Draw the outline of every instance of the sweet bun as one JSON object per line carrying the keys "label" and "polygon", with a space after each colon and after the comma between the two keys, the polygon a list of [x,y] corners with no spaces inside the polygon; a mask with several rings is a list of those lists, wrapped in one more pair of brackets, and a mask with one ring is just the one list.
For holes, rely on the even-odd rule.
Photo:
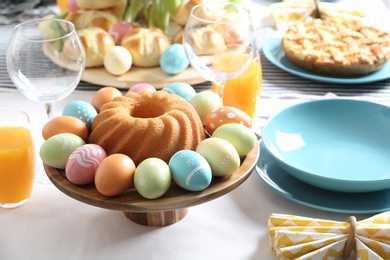
{"label": "sweet bun", "polygon": [[84,9],[103,9],[111,7],[119,4],[124,1],[120,0],[76,0],[77,5],[81,8]]}
{"label": "sweet bun", "polygon": [[185,0],[181,2],[181,3],[178,7],[175,14],[174,18],[174,22],[178,25],[181,26],[185,26],[190,15],[191,11],[191,10],[195,5],[203,3],[202,2],[202,0]]}
{"label": "sweet bun", "polygon": [[104,56],[106,52],[115,46],[115,42],[112,36],[107,32],[101,28],[97,27],[92,27],[79,30],[77,32],[83,44],[85,50],[86,56],[86,68],[103,66],[104,62]]}
{"label": "sweet bun", "polygon": [[67,18],[67,19],[75,25],[76,30],[84,29],[90,27],[99,27],[107,31],[115,24],[121,21],[121,16],[113,12],[106,10],[89,10],[81,9],[74,13],[70,13]]}
{"label": "sweet bun", "polygon": [[133,60],[133,65],[140,67],[153,67],[159,65],[159,60],[161,55],[171,44],[170,39],[165,35],[163,31],[157,28],[135,28],[126,34],[121,41],[121,45],[127,49],[131,53]]}
{"label": "sweet bun", "polygon": [[213,54],[219,49],[225,46],[225,41],[223,36],[213,28],[211,27],[201,27],[191,32],[193,33],[188,35],[188,41],[193,48],[194,52],[198,54],[198,55],[203,54],[201,55]]}
{"label": "sweet bun", "polygon": [[184,27],[181,27],[172,37],[172,43],[182,44],[183,42],[183,37]]}

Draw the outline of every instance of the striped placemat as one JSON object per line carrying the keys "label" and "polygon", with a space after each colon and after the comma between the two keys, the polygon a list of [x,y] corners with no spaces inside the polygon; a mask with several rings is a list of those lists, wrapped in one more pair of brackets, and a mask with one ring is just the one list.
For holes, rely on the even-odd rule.
{"label": "striped placemat", "polygon": [[[352,97],[360,97],[370,99],[390,99],[390,78],[385,80],[366,84],[352,85],[342,85],[319,82],[299,77],[291,74],[280,69],[267,60],[260,48],[261,60],[263,72],[263,77],[262,96],[267,97],[276,97],[283,98],[313,96],[322,96],[328,93],[332,93],[338,96]],[[15,24],[0,26],[0,52],[0,88],[15,88],[7,73],[5,56],[11,31]],[[265,40],[275,32],[271,27],[258,28],[261,47]],[[82,90],[93,90],[101,88],[103,86],[96,85],[81,81],[77,89]],[[210,83],[195,85],[194,87],[199,91],[210,88]],[[53,12],[54,9],[41,9],[43,13]]]}

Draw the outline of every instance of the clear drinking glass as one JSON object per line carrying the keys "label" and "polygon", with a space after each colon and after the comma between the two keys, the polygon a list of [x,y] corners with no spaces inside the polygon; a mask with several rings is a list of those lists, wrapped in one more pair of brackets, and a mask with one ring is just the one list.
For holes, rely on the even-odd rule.
{"label": "clear drinking glass", "polygon": [[20,110],[5,109],[0,111],[0,207],[5,208],[12,208],[20,206],[27,202],[31,195],[34,181],[35,169],[35,153],[33,141],[31,133],[30,123],[28,115]]}
{"label": "clear drinking glass", "polygon": [[185,51],[191,65],[202,77],[218,86],[218,93],[223,96],[223,91],[225,82],[238,76],[244,72],[252,61],[257,57],[258,53],[257,33],[249,10],[244,5],[222,2],[214,2],[196,5],[192,9],[183,34],[183,43]]}
{"label": "clear drinking glass", "polygon": [[[14,27],[10,39],[6,57],[7,67],[9,75],[16,88],[28,98],[37,102],[44,103],[48,119],[52,119],[52,104],[68,96],[76,88],[79,83],[85,68],[85,63],[86,59],[83,45],[72,23],[61,19],[50,18],[46,19],[36,19],[24,22]],[[42,165],[38,163],[38,182],[43,183],[50,183],[44,172]]]}
{"label": "clear drinking glass", "polygon": [[45,104],[46,111],[49,119],[52,119],[52,104],[68,96],[77,87],[85,68],[85,54],[83,45],[75,30],[74,26],[71,22],[60,19],[50,18],[48,19],[38,19],[27,21],[16,26],[12,31],[6,56],[8,73],[16,88],[28,98],[34,101],[40,102]]}

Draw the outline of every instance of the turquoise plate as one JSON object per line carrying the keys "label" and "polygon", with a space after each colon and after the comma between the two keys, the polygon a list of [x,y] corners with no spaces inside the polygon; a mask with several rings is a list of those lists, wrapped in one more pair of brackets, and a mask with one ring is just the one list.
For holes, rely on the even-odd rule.
{"label": "turquoise plate", "polygon": [[382,80],[386,79],[390,77],[390,62],[388,62],[379,70],[373,73],[364,76],[354,77],[332,77],[324,75],[314,73],[300,68],[289,61],[284,52],[281,45],[281,39],[284,32],[283,31],[279,31],[265,41],[263,48],[263,52],[267,59],[276,66],[285,71],[298,76],[309,79],[317,81],[329,83],[346,84],[360,84],[373,82]]}
{"label": "turquoise plate", "polygon": [[368,214],[381,212],[390,210],[390,189],[380,191],[364,193],[349,193],[337,192],[323,189],[312,186],[293,177],[280,167],[276,161],[268,152],[265,148],[264,143],[260,140],[260,157],[255,171],[262,180],[274,191],[285,198],[300,204],[313,208],[334,212],[350,214]]}
{"label": "turquoise plate", "polygon": [[324,99],[305,102],[286,108],[271,118],[263,128],[262,135],[266,149],[277,161],[283,169],[293,176],[312,185],[326,189],[345,192],[364,192],[375,191],[390,188],[390,107],[371,102],[339,98],[334,99]]}

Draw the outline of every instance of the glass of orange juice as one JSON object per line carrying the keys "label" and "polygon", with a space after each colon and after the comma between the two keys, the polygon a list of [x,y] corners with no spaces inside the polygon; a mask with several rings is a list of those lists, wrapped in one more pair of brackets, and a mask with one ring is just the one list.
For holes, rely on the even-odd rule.
{"label": "glass of orange juice", "polygon": [[221,96],[224,106],[230,106],[238,108],[246,113],[253,119],[255,118],[256,114],[256,109],[258,101],[259,101],[262,84],[262,70],[260,58],[258,52],[256,56],[242,74],[232,79],[226,81],[222,90],[219,85],[212,82],[212,90]]}
{"label": "glass of orange juice", "polygon": [[5,109],[0,111],[0,207],[5,208],[12,208],[20,206],[27,202],[31,195],[34,181],[35,169],[35,152],[31,132],[29,118],[27,114],[19,110]]}

